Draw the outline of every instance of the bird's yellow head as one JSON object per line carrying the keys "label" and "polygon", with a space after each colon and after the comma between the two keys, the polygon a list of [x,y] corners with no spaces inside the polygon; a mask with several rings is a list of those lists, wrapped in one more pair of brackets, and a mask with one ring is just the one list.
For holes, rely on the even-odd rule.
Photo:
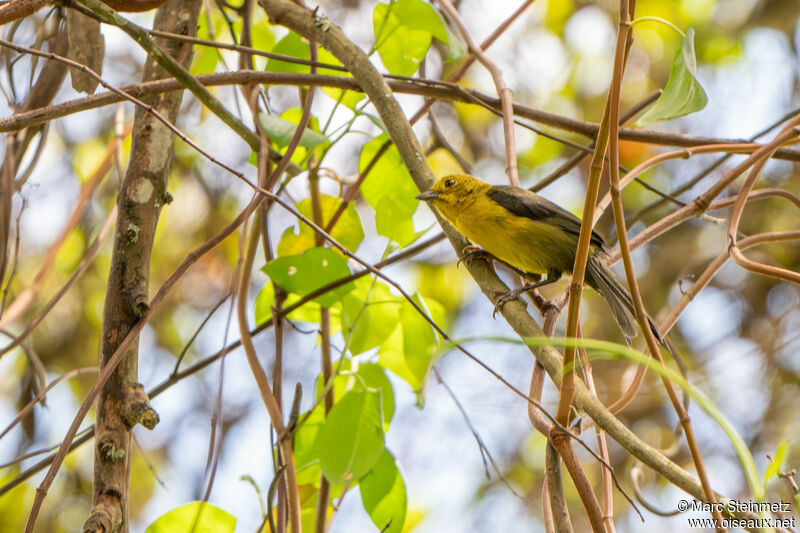
{"label": "bird's yellow head", "polygon": [[441,178],[427,191],[420,194],[415,198],[431,203],[446,218],[452,221],[477,198],[491,186],[472,176],[465,174],[453,174]]}

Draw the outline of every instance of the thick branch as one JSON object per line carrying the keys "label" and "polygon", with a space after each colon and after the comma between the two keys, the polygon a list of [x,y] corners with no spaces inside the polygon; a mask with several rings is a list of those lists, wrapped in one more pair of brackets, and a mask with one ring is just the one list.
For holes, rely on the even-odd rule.
{"label": "thick branch", "polygon": [[[131,158],[118,198],[118,219],[106,297],[101,338],[101,366],[106,365],[123,340],[148,309],[150,260],[153,241],[160,212],[167,199],[167,181],[172,159],[172,135],[169,129],[150,113],[138,108],[134,122]],[[151,408],[146,394],[138,383],[138,343],[133,341],[123,360],[104,387],[99,398],[96,424],[93,508],[84,526],[84,531],[128,531],[127,500],[130,470],[131,430],[138,422],[152,429],[159,418]],[[183,33],[194,33],[201,5],[200,0],[182,2],[175,0],[157,13],[155,27]],[[177,118],[182,92],[154,97],[150,105],[172,122]],[[191,59],[191,45],[167,42],[166,53],[187,66]],[[145,81],[163,77],[165,73],[150,59],[146,65],[144,77]]]}

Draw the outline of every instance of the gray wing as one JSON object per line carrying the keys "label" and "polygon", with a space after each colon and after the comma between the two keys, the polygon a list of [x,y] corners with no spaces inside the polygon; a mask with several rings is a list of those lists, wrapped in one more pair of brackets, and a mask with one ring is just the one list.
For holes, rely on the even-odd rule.
{"label": "gray wing", "polygon": [[[557,205],[542,198],[530,191],[521,188],[509,186],[492,186],[486,194],[499,204],[515,215],[537,220],[545,221],[577,237],[580,232],[581,220],[573,214]],[[593,231],[590,243],[602,250],[606,249],[605,242],[599,234]]]}

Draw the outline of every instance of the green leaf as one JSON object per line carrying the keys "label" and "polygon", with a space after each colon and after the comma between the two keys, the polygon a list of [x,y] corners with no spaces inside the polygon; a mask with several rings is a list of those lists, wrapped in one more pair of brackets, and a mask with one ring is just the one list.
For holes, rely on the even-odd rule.
{"label": "green leaf", "polygon": [[282,257],[299,254],[314,247],[316,243],[316,233],[306,225],[300,222],[299,231],[297,226],[290,226],[285,229],[279,241],[276,251],[278,257]]}
{"label": "green leaf", "polygon": [[[426,380],[440,347],[440,337],[433,327],[411,304],[406,301],[400,310],[400,319],[403,326],[403,340],[405,357],[410,370],[423,384]],[[441,307],[433,300],[424,300],[417,294],[412,298],[421,308],[439,324],[442,324],[442,317],[443,313]]]}
{"label": "green leaf", "polygon": [[[282,257],[269,262],[263,267],[263,271],[276,283],[288,292],[304,296],[323,286],[350,275],[350,271],[346,261],[339,254],[328,248],[317,247],[306,251],[302,254]],[[333,305],[354,288],[352,282],[348,283],[313,299],[323,306],[329,307]]]}
{"label": "green leaf", "polygon": [[396,199],[392,196],[384,196],[379,202],[376,212],[376,226],[378,234],[386,237],[392,242],[397,243],[400,247],[404,247],[416,240],[419,236],[414,230],[412,215],[407,206]]}
{"label": "green leaf", "polygon": [[359,366],[357,374],[361,377],[366,385],[370,388],[380,390],[382,402],[382,412],[385,426],[387,429],[393,416],[395,408],[394,391],[391,383],[382,367],[374,363],[364,363]]}
{"label": "green leaf", "polygon": [[[309,60],[310,54],[308,42],[298,34],[294,32],[291,32],[277,42],[271,51],[274,53],[293,57],[298,59]],[[267,63],[266,68],[267,71],[277,72],[310,73],[311,67],[305,64],[296,63],[270,58]],[[332,54],[320,46],[318,49],[317,61],[325,64],[341,66],[341,64]],[[318,70],[318,74],[331,75],[342,75],[343,71],[322,68]]]}
{"label": "green leaf", "polygon": [[216,69],[217,64],[220,58],[219,50],[211,47],[199,47],[193,58],[190,70],[192,76],[213,73]]}
{"label": "green leaf", "polygon": [[322,470],[327,479],[333,483],[342,483],[359,478],[371,470],[383,452],[384,440],[380,392],[371,390],[349,391],[331,410],[319,434],[319,454]]}
{"label": "green leaf", "polygon": [[319,483],[320,472],[318,446],[319,435],[324,423],[324,417],[323,410],[319,405],[298,429],[294,437],[293,447],[294,451],[294,458],[297,474],[297,482],[299,485],[306,484],[315,484]]}
{"label": "green leaf", "polygon": [[[356,251],[364,238],[364,233],[360,218],[353,202],[350,201],[330,233],[332,237],[349,250]],[[320,198],[321,215],[323,226],[327,226],[343,200],[339,198],[322,194]],[[296,204],[297,210],[309,219],[313,219],[313,210],[310,197]],[[308,232],[314,231],[306,225],[302,225]]]}
{"label": "green leaf", "polygon": [[[355,252],[364,238],[364,233],[360,218],[352,202],[346,208],[330,233],[332,237],[349,250]],[[279,257],[296,254],[313,247],[316,241],[316,234],[313,229],[301,222],[298,230],[294,227],[290,227],[285,230],[277,247],[277,253]],[[343,201],[339,198],[321,194],[320,200],[322,215],[323,227],[327,225]],[[296,209],[308,219],[313,219],[311,199],[307,198],[296,204]]]}
{"label": "green leaf", "polygon": [[[415,213],[419,202],[416,198],[419,192],[393,143],[383,154],[373,167],[360,187],[361,193],[365,200],[373,209],[378,210],[382,198],[389,195],[405,206],[410,213]],[[359,159],[359,173],[363,172],[382,146],[389,138],[384,135],[380,135],[363,146]]]}
{"label": "green leaf", "polygon": [[[288,146],[298,125],[280,118],[262,112],[258,114],[260,123],[272,141],[276,143],[279,147],[284,147]],[[300,146],[311,148],[318,146],[328,141],[327,137],[306,127],[299,142]]]}
{"label": "green leaf", "polygon": [[[256,298],[255,305],[255,314],[256,324],[259,325],[272,318],[272,308],[275,304],[274,289],[273,283],[267,282],[259,292]],[[313,323],[319,323],[320,319],[320,305],[314,301],[310,301],[290,313],[287,318],[292,320]],[[341,312],[339,306],[335,306],[330,309],[331,334],[334,335],[341,331]],[[288,294],[283,307],[288,307],[298,302],[302,297],[295,294]]]}
{"label": "green leaf", "polygon": [[[296,33],[291,32],[279,41],[271,51],[275,53],[290,56],[300,59],[310,60],[309,43]],[[336,100],[342,97],[342,104],[352,109],[360,101],[365,98],[364,93],[332,88],[323,88],[324,92]],[[281,72],[310,73],[310,66],[301,64],[288,62],[270,58],[266,66],[266,71]],[[324,48],[318,46],[317,55],[317,61],[325,64],[341,66],[341,62]],[[317,74],[339,76],[349,76],[348,72],[324,68],[317,70]]]}
{"label": "green leaf", "polygon": [[356,289],[344,297],[342,301],[342,315],[344,336],[350,335],[349,351],[356,356],[378,346],[387,339],[397,325],[400,302],[398,297],[392,295],[385,284],[376,282],[369,278],[363,278],[355,281]]}
{"label": "green leaf", "polygon": [[449,43],[450,36],[442,19],[434,8],[422,0],[399,0],[386,4],[378,3],[373,12],[373,27],[377,50],[385,67],[393,74],[409,76],[416,72],[420,63],[427,53],[433,37],[444,43]]}
{"label": "green leaf", "polygon": [[[190,70],[191,75],[204,74],[214,72],[217,64],[220,58],[220,50],[213,47],[196,47]],[[197,34],[198,38],[206,40],[215,40],[220,38],[220,34],[225,32],[224,28],[225,22],[224,18],[215,10],[210,12],[211,17],[200,17],[198,21]],[[210,31],[209,22],[212,24],[213,31]]]}
{"label": "green leaf", "polygon": [[146,533],[229,533],[233,533],[236,525],[236,518],[227,512],[211,504],[197,501],[190,503],[174,509],[161,516],[147,528]]}
{"label": "green leaf", "polygon": [[789,443],[786,439],[782,439],[778,445],[775,455],[768,465],[764,473],[764,482],[765,484],[773,477],[777,476],[781,471],[781,466],[789,448]]}
{"label": "green leaf", "polygon": [[378,461],[370,472],[360,479],[359,486],[363,505],[373,522],[381,532],[390,533],[398,533],[402,531],[405,522],[407,507],[407,496],[404,481],[394,458],[388,450],[384,450]]}
{"label": "green leaf", "polygon": [[637,122],[638,127],[661,121],[668,120],[689,114],[703,109],[706,105],[708,100],[705,92],[696,78],[696,63],[694,45],[694,28],[689,28],[682,43],[681,49],[677,50],[673,59],[669,79],[663,93]]}
{"label": "green leaf", "polygon": [[[423,390],[430,370],[440,349],[440,338],[431,325],[418,312],[411,304],[403,300],[399,314],[400,324],[379,348],[379,363],[403,379],[417,392],[419,405],[423,403]],[[412,298],[437,324],[444,325],[444,309],[437,301],[428,298],[424,300],[417,294]]]}

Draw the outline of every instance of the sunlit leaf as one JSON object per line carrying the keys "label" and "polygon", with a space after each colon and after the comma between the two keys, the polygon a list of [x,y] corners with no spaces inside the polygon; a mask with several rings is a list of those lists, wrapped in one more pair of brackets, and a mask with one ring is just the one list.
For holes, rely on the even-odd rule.
{"label": "sunlit leaf", "polygon": [[[275,304],[274,289],[272,282],[267,282],[259,292],[256,298],[255,305],[255,316],[256,324],[259,325],[272,318],[272,308]],[[320,319],[320,310],[321,306],[315,301],[310,301],[288,314],[287,318],[291,320],[313,323],[319,323]],[[334,335],[340,331],[340,319],[341,315],[339,306],[333,306],[329,310],[331,330],[331,334]],[[302,297],[295,294],[288,294],[284,304],[284,309],[298,302]]]}
{"label": "sunlit leaf", "polygon": [[[266,264],[262,269],[266,274],[286,291],[304,296],[332,282],[350,275],[350,271],[345,260],[331,249],[318,247],[297,255],[280,257]],[[348,283],[313,299],[324,306],[331,306],[354,288],[353,283]]]}
{"label": "sunlit leaf", "polygon": [[420,63],[426,54],[434,37],[444,43],[448,43],[450,38],[443,20],[432,6],[421,0],[397,0],[389,4],[377,3],[373,12],[373,28],[377,50],[384,65],[393,74],[411,76],[418,68]]}
{"label": "sunlit leaf", "polygon": [[278,257],[282,257],[286,256],[299,254],[306,250],[313,248],[316,243],[315,233],[312,231],[304,231],[304,225],[300,225],[299,229],[295,226],[290,226],[285,229],[278,243],[276,251]]}
{"label": "sunlit leaf", "polygon": [[[308,42],[295,32],[291,32],[279,41],[272,50],[273,53],[294,57],[299,59],[310,60],[310,54]],[[289,62],[271,58],[267,64],[266,71],[287,72],[310,73],[311,69],[309,65]],[[324,48],[318,46],[317,55],[317,62],[329,65],[341,66],[339,60]],[[326,68],[318,68],[317,73],[323,75],[335,75],[339,76],[348,75],[345,71]]]}
{"label": "sunlit leaf", "polygon": [[520,164],[524,165],[530,168],[535,168],[543,164],[548,162],[557,157],[563,152],[564,144],[553,140],[543,135],[538,134],[532,148],[525,154],[518,158]]}
{"label": "sunlit leaf", "polygon": [[694,30],[689,27],[680,49],[676,51],[672,64],[669,79],[663,93],[638,121],[637,125],[642,126],[683,116],[703,109],[707,103],[707,97],[702,87],[696,79],[696,63],[694,47]]}
{"label": "sunlit leaf", "polygon": [[387,339],[397,325],[400,303],[399,298],[391,294],[386,285],[368,278],[362,278],[355,282],[356,289],[344,297],[342,301],[342,307],[343,331],[345,336],[350,336],[349,349],[352,354],[357,355],[378,346]]}
{"label": "sunlit leaf", "polygon": [[574,5],[572,0],[561,0],[553,2],[547,2],[544,20],[544,26],[549,30],[558,35],[562,34],[567,21],[574,12]]}
{"label": "sunlit leaf", "polygon": [[403,248],[418,238],[418,234],[415,233],[412,218],[413,212],[410,212],[407,206],[391,196],[384,196],[380,201],[376,210],[376,229],[379,234],[398,244]]}
{"label": "sunlit leaf", "polygon": [[372,390],[355,390],[348,393],[331,409],[319,436],[319,454],[322,470],[328,480],[334,483],[342,483],[359,478],[371,470],[383,452],[384,440],[380,393]]}
{"label": "sunlit leaf", "polygon": [[772,478],[778,475],[781,471],[781,466],[787,454],[789,446],[789,442],[785,439],[780,441],[775,454],[765,470],[764,475],[764,480],[765,484]]}
{"label": "sunlit leaf", "polygon": [[429,164],[435,175],[439,176],[443,176],[451,174],[464,172],[464,170],[449,151],[441,147],[436,149],[428,155],[427,159]]}
{"label": "sunlit leaf", "polygon": [[[380,364],[403,379],[417,392],[419,405],[424,401],[423,390],[431,368],[439,351],[441,339],[433,327],[408,301],[403,300],[399,314],[400,324],[379,348]],[[419,307],[439,325],[444,325],[444,308],[433,299],[424,299],[417,293],[413,299]]]}
{"label": "sunlit leaf", "polygon": [[382,410],[384,423],[387,428],[393,416],[395,409],[394,391],[391,383],[382,367],[375,363],[364,363],[359,366],[357,374],[369,388],[380,390],[382,402]]}
{"label": "sunlit leaf", "polygon": [[202,502],[193,502],[172,510],[161,516],[147,528],[146,533],[218,533],[235,532],[236,518],[227,512],[211,504]]}
{"label": "sunlit leaf", "polygon": [[[308,42],[296,33],[291,32],[276,44],[272,51],[274,53],[290,56],[300,59],[310,60],[310,52]],[[266,71],[279,72],[311,73],[311,69],[309,65],[289,62],[270,58],[267,63]],[[364,93],[332,88],[323,88],[325,92],[335,100],[341,99],[341,103],[346,106],[352,108],[365,97]],[[318,46],[317,55],[317,61],[324,64],[341,66],[340,61],[324,48]],[[349,76],[347,72],[325,68],[319,68],[316,73],[324,75]]]}
{"label": "sunlit leaf", "polygon": [[407,499],[405,483],[394,458],[388,450],[384,450],[378,461],[369,473],[360,479],[359,483],[361,496],[363,505],[373,522],[381,532],[396,533],[403,531],[407,506]]}
{"label": "sunlit leaf", "polygon": [[100,166],[107,151],[107,144],[96,138],[92,138],[84,142],[79,144],[72,149],[72,170],[78,176],[82,182],[89,178],[96,170]]}
{"label": "sunlit leaf", "polygon": [[[400,319],[403,326],[403,340],[405,357],[410,370],[423,384],[426,379],[440,345],[440,339],[438,334],[430,323],[406,300],[400,311]],[[433,300],[425,300],[418,294],[413,297],[417,305],[437,323],[442,324],[442,308]]]}
{"label": "sunlit leaf", "polygon": [[[412,213],[416,210],[419,202],[415,197],[419,192],[400,156],[395,146],[391,144],[378,160],[362,184],[360,190],[366,202],[374,209],[378,209],[381,199],[386,196],[391,196],[404,205]],[[382,135],[372,140],[363,146],[359,159],[359,172],[363,172],[389,137]]]}
{"label": "sunlit leaf", "polygon": [[318,438],[324,422],[323,409],[319,405],[300,427],[295,434],[293,444],[295,465],[297,473],[297,480],[298,484],[311,484],[318,483],[320,475]]}
{"label": "sunlit leaf", "polygon": [[[5,530],[14,531],[22,531],[26,522],[27,516],[35,495],[35,487],[28,484],[22,483],[4,495],[0,500],[0,515]],[[4,473],[0,475],[0,486],[6,486],[6,484],[14,479],[16,472],[12,469],[6,469]]]}
{"label": "sunlit leaf", "polygon": [[415,280],[419,291],[429,302],[431,298],[449,311],[458,309],[462,304],[468,291],[475,286],[465,268],[459,268],[453,261],[441,264],[417,263]]}
{"label": "sunlit leaf", "polygon": [[[330,233],[332,237],[350,251],[356,251],[364,238],[364,232],[359,215],[352,202],[346,207]],[[313,229],[300,221],[299,228],[290,227],[285,230],[277,247],[277,253],[279,257],[300,253],[314,246],[316,242],[316,234]],[[322,194],[320,198],[323,226],[327,226],[341,204],[342,199]],[[308,219],[313,220],[312,205],[310,197],[294,205],[297,210]]]}
{"label": "sunlit leaf", "polygon": [[213,73],[216,69],[217,64],[220,58],[219,50],[212,47],[199,47],[193,57],[190,72],[193,76],[197,75]]}

